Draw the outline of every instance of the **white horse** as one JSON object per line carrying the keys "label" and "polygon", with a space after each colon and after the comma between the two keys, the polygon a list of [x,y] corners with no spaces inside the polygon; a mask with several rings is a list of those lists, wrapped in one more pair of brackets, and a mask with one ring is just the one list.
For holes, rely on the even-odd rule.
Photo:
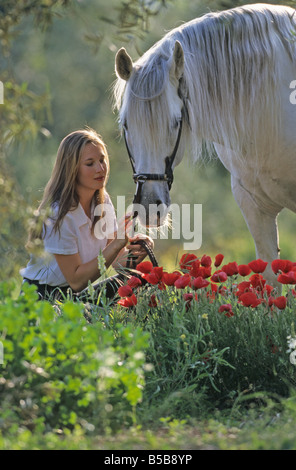
{"label": "white horse", "polygon": [[[263,4],[255,4],[216,13],[210,13],[172,30],[134,63],[123,47],[116,55],[116,71],[118,79],[115,84],[114,91],[115,100],[135,174],[145,174],[140,180],[141,192],[137,194],[137,201],[144,205],[147,212],[150,204],[170,204],[169,187],[172,181],[172,169],[182,160],[186,143],[190,145],[192,157],[197,160],[207,147],[208,151],[214,148],[219,158],[230,173],[233,194],[242,212],[255,243],[257,257],[269,262],[279,256],[278,242],[277,215],[284,207],[296,212],[296,106],[295,102],[296,72],[296,11],[289,7]],[[165,158],[172,154],[172,159]]]}

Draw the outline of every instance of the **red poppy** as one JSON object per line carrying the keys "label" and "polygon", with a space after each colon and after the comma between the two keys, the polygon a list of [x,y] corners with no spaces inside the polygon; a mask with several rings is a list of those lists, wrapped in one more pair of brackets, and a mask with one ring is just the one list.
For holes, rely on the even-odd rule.
{"label": "red poppy", "polygon": [[200,276],[198,277],[193,279],[191,283],[191,287],[194,289],[198,289],[207,287],[210,283],[202,277]]}
{"label": "red poppy", "polygon": [[181,258],[179,263],[181,270],[186,270],[190,268],[192,262],[198,259],[196,255],[189,253],[185,253],[187,254],[183,254]]}
{"label": "red poppy", "polygon": [[175,281],[174,286],[177,288],[181,288],[181,289],[186,287],[187,286],[191,283],[191,276],[187,273],[183,275],[182,275]]}
{"label": "red poppy", "polygon": [[221,268],[228,276],[232,276],[238,274],[238,264],[235,262],[231,262],[226,265],[225,265]]}
{"label": "red poppy", "polygon": [[188,311],[191,305],[192,300],[195,299],[196,301],[198,300],[197,295],[198,294],[193,295],[192,293],[186,293],[182,295],[185,302],[186,310],[187,311]]}
{"label": "red poppy", "polygon": [[249,280],[253,288],[262,290],[263,289],[265,284],[266,284],[266,281],[261,274],[256,273],[251,276],[250,276]]}
{"label": "red poppy", "polygon": [[274,297],[270,296],[268,298],[268,306],[271,307],[273,306],[274,301]]}
{"label": "red poppy", "polygon": [[157,307],[157,303],[155,294],[152,294],[150,298],[149,304],[148,304],[149,306],[154,308]]}
{"label": "red poppy", "polygon": [[268,262],[264,262],[263,260],[259,259],[255,260],[254,260],[249,263],[248,264],[248,265],[254,273],[260,273],[264,272],[268,264]]}
{"label": "red poppy", "polygon": [[183,299],[186,301],[191,301],[193,298],[193,294],[191,293],[187,293],[183,294]]}
{"label": "red poppy", "polygon": [[244,293],[252,291],[251,283],[248,281],[242,281],[242,282],[238,284],[237,288],[236,295],[239,296]]}
{"label": "red poppy", "polygon": [[273,300],[273,304],[279,309],[285,309],[287,305],[287,300],[285,296],[280,296],[274,299]]}
{"label": "red poppy", "polygon": [[224,304],[220,306],[218,311],[221,313],[225,312],[225,316],[229,317],[234,316],[234,313],[233,313],[231,304]]}
{"label": "red poppy", "polygon": [[293,264],[292,262],[288,260],[283,260],[277,259],[272,261],[271,266],[274,273],[277,274],[281,272],[284,273],[286,273],[292,270],[293,266]]}
{"label": "red poppy", "polygon": [[181,275],[178,271],[175,271],[172,273],[163,272],[162,277],[163,282],[168,286],[173,286],[175,282]]}
{"label": "red poppy", "polygon": [[137,299],[135,295],[135,294],[130,295],[132,296],[122,298],[118,301],[118,305],[119,304],[127,308],[134,306],[137,304]]}
{"label": "red poppy", "polygon": [[226,281],[228,277],[226,273],[227,272],[221,271],[216,271],[211,277],[211,281],[216,282],[224,282]]}
{"label": "red poppy", "polygon": [[210,267],[212,263],[211,257],[206,255],[203,255],[200,261],[201,266],[208,267]]}
{"label": "red poppy", "polygon": [[261,300],[257,298],[256,294],[252,292],[245,292],[239,296],[239,302],[241,302],[244,306],[249,307],[257,307],[261,302]]}
{"label": "red poppy", "polygon": [[142,276],[145,280],[151,284],[155,285],[160,283],[162,280],[163,271],[163,267],[160,267],[156,266],[158,267],[153,267],[153,269],[148,273],[147,274],[143,273]]}
{"label": "red poppy", "polygon": [[144,273],[146,274],[151,272],[150,271],[153,269],[153,265],[152,262],[148,261],[143,261],[137,265],[137,271],[141,271],[139,272]]}
{"label": "red poppy", "polygon": [[215,257],[215,261],[214,263],[215,267],[219,267],[221,264],[224,258],[224,255],[222,254],[217,254]]}
{"label": "red poppy", "polygon": [[243,264],[238,266],[238,271],[240,275],[244,277],[249,275],[251,272],[251,268],[247,265]]}
{"label": "red poppy", "polygon": [[127,284],[127,285],[131,287],[131,288],[135,288],[141,286],[142,284],[141,280],[137,277],[136,276],[132,276],[128,279]]}
{"label": "red poppy", "polygon": [[208,267],[201,266],[197,269],[196,269],[193,267],[189,272],[189,274],[193,277],[198,277],[200,276],[204,278],[207,278],[211,276],[211,268],[210,266]]}
{"label": "red poppy", "polygon": [[132,289],[129,285],[125,285],[120,287],[119,286],[118,293],[120,297],[128,297],[134,294]]}
{"label": "red poppy", "polygon": [[270,285],[266,284],[265,284],[264,289],[264,291],[269,297],[274,289],[274,287]]}
{"label": "red poppy", "polygon": [[283,284],[296,284],[296,272],[294,271],[290,271],[287,273],[279,274],[277,278],[278,282],[279,282]]}
{"label": "red poppy", "polygon": [[204,268],[200,266],[200,260],[198,259],[194,260],[193,260],[188,271],[190,275],[194,277],[198,277],[200,274],[200,273]]}

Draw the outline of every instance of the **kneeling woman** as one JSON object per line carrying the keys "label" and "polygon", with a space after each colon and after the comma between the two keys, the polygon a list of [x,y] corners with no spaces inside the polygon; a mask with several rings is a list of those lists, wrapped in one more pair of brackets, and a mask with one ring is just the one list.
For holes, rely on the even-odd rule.
{"label": "kneeling woman", "polygon": [[[146,251],[137,242],[139,235],[129,239],[127,232],[132,222],[127,214],[117,225],[116,217],[113,205],[105,188],[109,173],[109,160],[105,144],[98,134],[91,129],[75,131],[64,138],[59,147],[52,175],[45,189],[38,213],[41,219],[37,229],[32,230],[29,237],[28,248],[36,246],[41,239],[44,248],[41,256],[34,255],[34,250],[27,266],[19,272],[27,283],[36,284],[40,299],[52,298],[57,291],[66,294],[69,290],[75,293],[85,292],[89,284],[97,280],[101,274],[98,267],[98,254],[103,254],[106,268],[111,265],[116,269],[126,266],[128,250],[131,250],[137,264],[146,257]],[[116,293],[119,283],[115,276],[106,282],[108,298]],[[146,236],[146,242],[153,248],[153,241]],[[104,213],[108,215],[107,223],[103,224]],[[100,214],[96,216],[98,207],[105,211]],[[99,237],[95,228],[101,226]],[[41,216],[47,212],[47,216]]]}

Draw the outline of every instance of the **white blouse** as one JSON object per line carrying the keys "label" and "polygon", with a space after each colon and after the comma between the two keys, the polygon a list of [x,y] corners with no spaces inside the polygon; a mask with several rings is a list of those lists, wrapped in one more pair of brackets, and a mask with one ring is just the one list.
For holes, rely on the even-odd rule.
{"label": "white blouse", "polygon": [[45,284],[62,287],[69,285],[68,284],[57,263],[54,254],[59,254],[70,255],[79,253],[82,263],[86,263],[99,255],[101,250],[106,247],[108,238],[111,238],[117,230],[117,224],[115,211],[109,195],[107,195],[103,206],[105,214],[101,220],[96,224],[94,233],[91,232],[92,222],[85,213],[80,203],[76,209],[68,212],[61,223],[59,231],[53,231],[54,217],[58,211],[57,205],[54,209],[54,216],[46,221],[46,232],[43,239],[44,249],[43,256],[37,257],[31,254],[30,259],[26,267],[20,270],[21,277],[37,281],[41,284]]}

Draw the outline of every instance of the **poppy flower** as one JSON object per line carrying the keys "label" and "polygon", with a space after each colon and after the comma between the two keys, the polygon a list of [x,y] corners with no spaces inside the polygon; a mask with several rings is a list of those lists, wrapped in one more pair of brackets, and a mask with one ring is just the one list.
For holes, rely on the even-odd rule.
{"label": "poppy flower", "polygon": [[234,314],[232,310],[232,305],[230,304],[224,304],[220,306],[218,311],[221,313],[225,312],[225,316],[229,317],[234,316]]}
{"label": "poppy flower", "polygon": [[133,291],[131,287],[132,286],[126,285],[119,287],[118,292],[119,296],[122,297],[128,297],[132,295],[133,295]]}
{"label": "poppy flower", "polygon": [[279,309],[285,309],[287,305],[287,300],[285,296],[280,296],[274,299],[273,300],[273,304]]}
{"label": "poppy flower", "polygon": [[254,273],[260,273],[264,272],[268,264],[268,262],[264,262],[264,261],[260,259],[256,259],[256,260],[251,261],[248,265]]}
{"label": "poppy flower", "polygon": [[219,267],[221,264],[224,258],[224,255],[222,254],[218,254],[215,256],[215,260],[214,265],[215,267]]}
{"label": "poppy flower", "polygon": [[199,277],[207,278],[211,276],[211,269],[210,265],[209,267],[200,266],[197,270],[193,265],[192,269],[190,269],[189,274],[193,277]]}
{"label": "poppy flower", "polygon": [[200,261],[198,258],[191,263],[189,271],[190,275],[194,277],[198,277],[203,270],[204,268],[200,266]]}
{"label": "poppy flower", "polygon": [[277,280],[282,284],[296,284],[296,272],[294,271],[290,271],[287,273],[283,273],[278,275]]}
{"label": "poppy flower", "polygon": [[207,287],[210,284],[209,281],[205,280],[203,277],[199,276],[199,277],[193,279],[191,283],[191,287],[194,289],[198,289]]}
{"label": "poppy flower", "polygon": [[181,275],[179,272],[175,271],[172,273],[163,272],[162,277],[163,282],[168,286],[173,286],[175,282]]}
{"label": "poppy flower", "polygon": [[185,270],[189,269],[192,262],[198,259],[196,255],[189,253],[185,253],[187,254],[183,254],[180,260],[179,265],[181,270]]}
{"label": "poppy flower", "polygon": [[292,270],[293,266],[293,264],[291,261],[287,260],[275,259],[277,260],[273,260],[271,264],[271,267],[274,273],[277,274],[281,272],[284,273],[286,273]]}
{"label": "poppy flower", "polygon": [[137,304],[137,299],[134,293],[130,296],[122,298],[117,302],[118,304],[123,306],[127,308],[134,306]]}
{"label": "poppy flower", "polygon": [[206,255],[203,255],[200,261],[201,266],[207,267],[211,266],[212,262],[211,257]]}
{"label": "poppy flower", "polygon": [[132,276],[128,279],[127,284],[127,285],[131,287],[131,288],[135,288],[140,286],[142,285],[142,281],[137,277],[136,276]]}
{"label": "poppy flower", "polygon": [[186,310],[187,311],[188,311],[191,305],[191,303],[193,299],[197,300],[197,294],[193,295],[192,293],[185,293],[184,295],[183,293],[183,298],[185,302]]}
{"label": "poppy flower", "polygon": [[237,288],[236,295],[239,296],[244,293],[252,291],[251,283],[248,281],[243,281],[237,285]]}
{"label": "poppy flower", "polygon": [[268,306],[271,307],[273,306],[274,301],[274,297],[270,296],[268,298]]}
{"label": "poppy flower", "polygon": [[261,274],[256,273],[252,275],[251,275],[249,279],[250,283],[253,288],[262,290],[263,289],[265,284],[266,284],[266,281]]}
{"label": "poppy flower", "polygon": [[226,273],[227,272],[221,271],[216,271],[211,277],[211,281],[216,282],[224,282],[226,281],[228,277]]}
{"label": "poppy flower", "polygon": [[228,276],[232,276],[238,274],[238,264],[235,262],[231,262],[226,265],[225,265],[221,268]]}
{"label": "poppy flower", "polygon": [[152,294],[150,298],[150,300],[148,304],[149,306],[154,308],[157,307],[157,303],[155,294]]}
{"label": "poppy flower", "polygon": [[251,267],[250,269],[249,265],[243,264],[238,266],[238,270],[239,274],[243,277],[248,276],[251,272]]}
{"label": "poppy flower", "polygon": [[144,261],[138,264],[136,269],[142,273],[146,274],[151,272],[150,271],[153,269],[153,265],[151,261]]}
{"label": "poppy flower", "polygon": [[142,276],[146,281],[153,285],[159,284],[162,280],[163,271],[163,267],[160,267],[156,266],[158,267],[153,267],[153,269],[148,273],[143,273]]}
{"label": "poppy flower", "polygon": [[193,293],[185,293],[184,295],[183,293],[183,298],[185,301],[192,300],[193,298]]}
{"label": "poppy flower", "polygon": [[274,287],[270,285],[266,284],[265,284],[264,289],[264,291],[269,297],[274,289]]}
{"label": "poppy flower", "polygon": [[257,307],[261,302],[261,300],[257,298],[256,294],[252,292],[245,292],[239,296],[239,302],[241,302],[244,306],[249,307]]}
{"label": "poppy flower", "polygon": [[182,275],[175,281],[174,286],[177,288],[181,288],[181,289],[186,287],[187,286],[191,283],[191,276],[187,273],[183,275]]}

